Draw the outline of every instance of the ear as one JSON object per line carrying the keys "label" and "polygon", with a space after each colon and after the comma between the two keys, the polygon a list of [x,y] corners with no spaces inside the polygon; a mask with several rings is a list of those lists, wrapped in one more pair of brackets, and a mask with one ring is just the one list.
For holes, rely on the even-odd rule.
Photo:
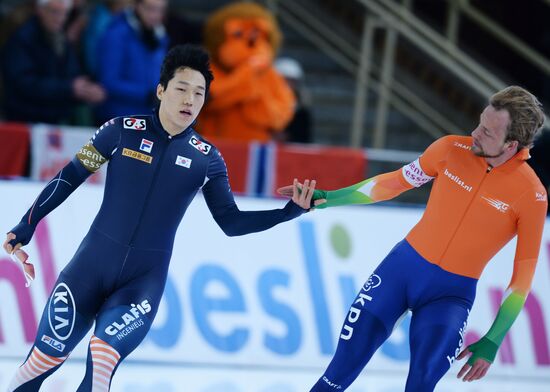
{"label": "ear", "polygon": [[508,143],[508,147],[509,149],[514,151],[518,151],[519,143],[517,140],[510,140],[506,143]]}
{"label": "ear", "polygon": [[161,84],[159,83],[157,86],[156,94],[158,99],[161,101],[162,101],[162,96],[164,92],[164,90]]}

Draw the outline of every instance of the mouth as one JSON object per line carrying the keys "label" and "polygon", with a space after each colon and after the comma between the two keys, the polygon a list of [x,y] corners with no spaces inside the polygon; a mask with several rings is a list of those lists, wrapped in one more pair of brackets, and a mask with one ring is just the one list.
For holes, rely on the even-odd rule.
{"label": "mouth", "polygon": [[192,112],[189,110],[180,110],[180,114],[187,116],[192,116]]}

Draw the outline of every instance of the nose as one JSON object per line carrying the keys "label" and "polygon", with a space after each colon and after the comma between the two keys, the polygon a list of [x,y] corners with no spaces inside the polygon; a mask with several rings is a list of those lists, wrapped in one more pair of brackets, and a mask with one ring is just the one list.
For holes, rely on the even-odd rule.
{"label": "nose", "polygon": [[192,93],[190,92],[186,93],[183,100],[183,104],[187,106],[191,106],[193,105],[193,101],[194,97]]}

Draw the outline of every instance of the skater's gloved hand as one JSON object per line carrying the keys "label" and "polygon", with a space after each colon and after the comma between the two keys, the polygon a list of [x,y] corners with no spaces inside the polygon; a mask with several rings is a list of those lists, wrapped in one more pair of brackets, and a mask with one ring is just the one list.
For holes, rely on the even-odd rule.
{"label": "skater's gloved hand", "polygon": [[[13,261],[21,265],[26,281],[26,287],[29,287],[31,283],[35,278],[35,272],[33,264],[28,262],[28,254],[20,248],[28,243],[34,231],[33,227],[24,223],[20,223],[12,232],[7,233],[6,239],[3,245],[4,250],[10,255]],[[20,233],[22,233],[19,238],[13,231]],[[28,229],[32,227],[32,231]]]}
{"label": "skater's gloved hand", "polygon": [[307,198],[309,201],[309,206],[307,207],[301,206],[304,208],[323,208],[321,205],[326,202],[326,191],[320,190],[315,189],[316,181],[312,179],[311,183],[307,179],[303,184],[299,182],[295,179],[293,185],[285,186],[277,189],[277,191],[280,195],[293,198],[293,200],[297,197],[301,196],[304,192],[304,200]]}
{"label": "skater's gloved hand", "polygon": [[11,254],[21,247],[29,243],[34,233],[36,227],[27,223],[22,221],[11,230],[7,234],[6,240],[3,245],[3,246],[7,253]]}
{"label": "skater's gloved hand", "polygon": [[467,363],[463,365],[456,378],[461,378],[463,375],[463,381],[474,381],[483,378],[486,374],[495,358],[498,347],[495,343],[483,336],[479,341],[470,345],[459,354],[457,358],[459,360],[471,355]]}

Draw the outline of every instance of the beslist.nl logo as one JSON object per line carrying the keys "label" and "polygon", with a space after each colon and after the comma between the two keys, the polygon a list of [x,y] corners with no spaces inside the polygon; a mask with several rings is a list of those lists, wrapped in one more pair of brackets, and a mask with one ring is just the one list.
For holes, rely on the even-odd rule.
{"label": "beslist.nl logo", "polygon": [[445,168],[444,172],[445,176],[446,176],[462,188],[470,192],[473,190],[472,186],[465,184],[463,180],[459,177],[456,175],[455,175],[449,171]]}

